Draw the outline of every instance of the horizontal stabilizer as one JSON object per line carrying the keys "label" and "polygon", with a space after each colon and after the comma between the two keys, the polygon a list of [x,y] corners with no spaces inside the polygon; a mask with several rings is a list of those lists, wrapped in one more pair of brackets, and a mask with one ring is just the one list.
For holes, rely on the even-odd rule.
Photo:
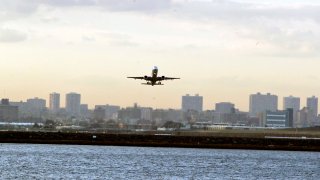
{"label": "horizontal stabilizer", "polygon": [[[150,83],[140,83],[143,85],[151,85],[152,87],[152,84]],[[158,85],[165,85],[163,84],[153,84],[153,86]]]}

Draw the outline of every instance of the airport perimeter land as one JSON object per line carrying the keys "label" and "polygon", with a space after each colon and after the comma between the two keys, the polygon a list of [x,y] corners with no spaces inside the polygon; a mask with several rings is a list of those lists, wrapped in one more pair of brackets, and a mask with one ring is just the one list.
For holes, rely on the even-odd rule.
{"label": "airport perimeter land", "polygon": [[230,130],[204,131],[200,130],[196,131],[154,131],[132,132],[113,131],[103,132],[56,132],[34,131],[0,131],[0,143],[23,143],[46,144],[62,144],[85,145],[102,145],[125,146],[165,147],[207,148],[240,149],[278,150],[309,151],[320,151],[320,133],[319,129],[307,129],[303,130],[299,129],[291,129],[289,130],[261,130],[257,131],[239,130]]}

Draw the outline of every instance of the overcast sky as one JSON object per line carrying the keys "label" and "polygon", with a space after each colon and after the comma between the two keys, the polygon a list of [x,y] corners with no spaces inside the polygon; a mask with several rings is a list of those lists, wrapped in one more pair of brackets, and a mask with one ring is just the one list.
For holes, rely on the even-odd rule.
{"label": "overcast sky", "polygon": [[[301,104],[305,106],[305,97],[313,95],[320,96],[320,12],[320,0],[271,0],[267,1],[245,0],[163,0],[152,1],[147,0],[0,0],[0,74],[1,78],[0,97],[7,97],[14,101],[35,97],[47,99],[51,92],[59,92],[62,96],[62,106],[64,106],[64,93],[77,92],[82,94],[82,103],[87,103],[92,107],[96,104],[113,104],[125,107],[136,102],[142,106],[150,106],[156,108],[181,108],[181,95],[198,93],[204,96],[204,109],[213,109],[215,103],[225,101],[235,103],[240,110],[248,111],[249,94],[259,92],[277,94],[279,98],[279,107],[282,108],[282,97],[290,95],[301,97]],[[142,81],[126,79],[127,76],[140,76],[149,75],[154,65],[159,66],[159,75],[181,77],[181,80],[164,82],[165,86],[152,87],[140,85]]]}

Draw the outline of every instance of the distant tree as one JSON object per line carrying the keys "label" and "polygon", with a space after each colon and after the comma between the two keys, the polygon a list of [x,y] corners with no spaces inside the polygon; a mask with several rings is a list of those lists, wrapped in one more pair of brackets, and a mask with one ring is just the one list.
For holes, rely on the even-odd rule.
{"label": "distant tree", "polygon": [[41,127],[38,123],[34,123],[33,129],[34,128],[40,128]]}
{"label": "distant tree", "polygon": [[50,129],[51,129],[55,128],[55,124],[56,125],[54,121],[49,119],[48,118],[45,122],[45,128]]}
{"label": "distant tree", "polygon": [[106,127],[109,128],[117,128],[118,126],[118,125],[115,120],[111,119],[106,122]]}
{"label": "distant tree", "polygon": [[83,120],[79,122],[79,126],[85,127],[89,127],[90,125],[88,121]]}
{"label": "distant tree", "polygon": [[162,127],[169,128],[180,129],[182,127],[182,123],[170,121],[167,121],[167,123],[166,121]]}
{"label": "distant tree", "polygon": [[110,119],[105,123],[110,124],[116,124],[115,120],[111,119]]}

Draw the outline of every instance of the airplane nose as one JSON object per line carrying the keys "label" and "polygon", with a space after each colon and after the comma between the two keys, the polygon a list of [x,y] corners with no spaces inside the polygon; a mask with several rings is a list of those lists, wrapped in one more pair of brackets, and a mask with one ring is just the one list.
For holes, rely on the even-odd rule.
{"label": "airplane nose", "polygon": [[158,69],[157,66],[154,66],[154,69]]}

